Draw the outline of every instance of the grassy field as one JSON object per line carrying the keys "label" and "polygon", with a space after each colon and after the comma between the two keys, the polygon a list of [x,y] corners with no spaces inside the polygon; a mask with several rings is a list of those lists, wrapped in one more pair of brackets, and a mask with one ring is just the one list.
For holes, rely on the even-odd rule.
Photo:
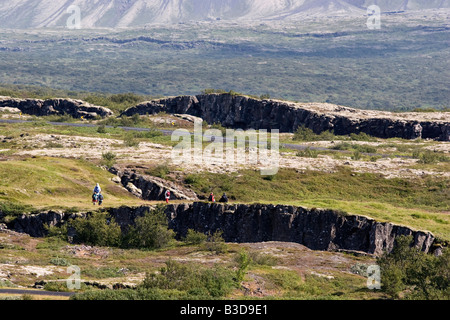
{"label": "grassy field", "polygon": [[91,163],[81,160],[57,158],[42,158],[38,157],[4,162],[0,163],[0,199],[15,203],[32,206],[34,208],[76,208],[82,210],[92,207],[91,199],[92,191],[96,183],[100,183],[104,191],[105,201],[105,206],[136,205],[142,202],[128,193],[127,191],[111,181],[113,175]]}

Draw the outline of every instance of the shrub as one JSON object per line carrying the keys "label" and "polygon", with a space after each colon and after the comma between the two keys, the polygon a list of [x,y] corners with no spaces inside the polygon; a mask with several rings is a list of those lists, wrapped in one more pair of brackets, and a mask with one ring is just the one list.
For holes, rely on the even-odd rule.
{"label": "shrub", "polygon": [[70,300],[171,300],[175,299],[179,300],[202,299],[211,298],[208,296],[199,296],[177,290],[163,290],[156,288],[147,289],[141,287],[136,289],[127,289],[115,290],[111,289],[97,290],[92,290],[71,296]]}
{"label": "shrub", "polygon": [[190,185],[198,183],[201,179],[198,175],[192,174],[190,174],[185,177],[184,181],[186,184],[190,184]]}
{"label": "shrub", "polygon": [[[68,292],[73,290],[74,289],[68,289],[66,281],[49,281],[51,282],[47,282],[44,286],[44,290],[48,291],[59,292]],[[81,283],[81,288],[85,289],[86,287],[87,286],[83,283]]]}
{"label": "shrub", "polygon": [[417,150],[413,152],[412,157],[416,159],[418,159],[418,163],[425,164],[431,164],[439,162],[449,162],[450,158],[449,158],[442,153],[436,152],[429,150],[427,150],[423,152]]}
{"label": "shrub", "polygon": [[111,167],[115,164],[116,158],[116,154],[115,154],[112,152],[109,151],[105,153],[102,153],[103,164],[107,166],[107,167]]}
{"label": "shrub", "polygon": [[227,135],[226,134],[226,130],[228,130],[224,127],[223,127],[221,123],[213,123],[210,127],[210,129],[213,129],[220,130],[223,136]]}
{"label": "shrub", "polygon": [[354,151],[351,157],[352,160],[360,160],[361,158],[361,153],[357,150],[355,151]]}
{"label": "shrub", "polygon": [[331,149],[338,150],[349,150],[353,148],[353,144],[346,142],[342,142],[340,143],[339,143],[333,146]]}
{"label": "shrub", "polygon": [[223,297],[230,293],[236,286],[235,278],[235,274],[232,270],[216,265],[212,267],[204,267],[190,263],[180,263],[172,260],[168,260],[165,267],[161,268],[159,273],[153,273],[147,274],[143,282],[140,286],[141,288],[150,289],[175,290],[184,291],[192,295],[204,295],[215,298]]}
{"label": "shrub", "polygon": [[294,134],[293,140],[300,141],[323,141],[332,140],[336,139],[336,137],[332,132],[328,131],[324,131],[319,134],[316,134],[313,130],[308,128],[304,126],[299,126]]}
{"label": "shrub", "polygon": [[184,242],[188,243],[186,244],[197,245],[204,244],[207,240],[208,236],[205,234],[204,233],[195,231],[196,230],[189,229],[185,238],[184,237]]}
{"label": "shrub", "polygon": [[304,150],[298,151],[296,155],[300,157],[315,158],[317,158],[319,153],[318,152],[317,150],[313,150],[309,147],[308,147]]}
{"label": "shrub", "polygon": [[211,251],[215,252],[216,254],[225,253],[227,250],[227,246],[222,236],[224,231],[220,231],[218,230],[212,234],[210,233],[209,232],[207,240],[205,243],[205,249]]}
{"label": "shrub", "polygon": [[100,212],[96,212],[84,219],[81,218],[70,221],[70,225],[76,232],[75,240],[78,242],[85,243],[90,245],[107,246],[118,246],[121,242],[121,231],[120,226],[116,223],[114,219]]}
{"label": "shrub", "polygon": [[376,141],[378,140],[374,137],[367,134],[363,132],[361,132],[357,134],[355,133],[351,133],[349,136],[351,140],[358,141],[366,141],[371,142]]}
{"label": "shrub", "polygon": [[277,264],[277,258],[271,255],[267,254],[263,254],[256,252],[250,252],[249,255],[251,260],[251,264],[273,266]]}
{"label": "shrub", "polygon": [[131,227],[124,239],[124,246],[128,247],[152,249],[166,247],[174,238],[174,234],[173,230],[168,229],[168,223],[164,209],[164,207],[160,207],[150,212],[148,211],[141,217],[136,218],[134,227]]}
{"label": "shrub", "polygon": [[167,163],[163,163],[158,165],[154,168],[145,172],[145,173],[155,177],[160,177],[158,178],[166,179],[168,174],[170,173],[170,169]]}
{"label": "shrub", "polygon": [[52,258],[50,261],[50,263],[56,266],[69,266],[70,264],[66,259],[57,257],[56,258]]}
{"label": "shrub", "polygon": [[239,283],[243,281],[249,265],[250,265],[251,259],[249,255],[246,251],[242,251],[238,253],[237,260],[238,264],[238,268],[236,272],[236,281]]}
{"label": "shrub", "polygon": [[124,141],[124,145],[127,147],[138,147],[139,145],[139,141],[137,140],[136,139],[133,133],[127,133],[125,136]]}
{"label": "shrub", "polygon": [[106,133],[106,126],[102,124],[103,125],[101,125],[97,128],[97,132],[102,134]]}

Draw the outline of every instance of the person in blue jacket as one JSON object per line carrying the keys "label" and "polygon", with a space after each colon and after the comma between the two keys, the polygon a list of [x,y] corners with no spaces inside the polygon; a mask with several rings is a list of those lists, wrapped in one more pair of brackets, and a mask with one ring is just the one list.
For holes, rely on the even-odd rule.
{"label": "person in blue jacket", "polygon": [[99,184],[98,182],[94,188],[94,193],[98,194],[101,193],[101,188]]}

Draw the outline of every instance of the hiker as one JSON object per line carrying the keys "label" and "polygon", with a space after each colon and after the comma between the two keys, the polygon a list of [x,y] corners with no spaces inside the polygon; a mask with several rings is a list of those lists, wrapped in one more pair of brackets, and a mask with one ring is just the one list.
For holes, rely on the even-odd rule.
{"label": "hiker", "polygon": [[98,201],[98,193],[93,193],[92,198],[93,205],[95,205]]}
{"label": "hiker", "polygon": [[103,202],[103,198],[104,199],[102,194],[100,192],[98,195],[98,205],[101,206]]}
{"label": "hiker", "polygon": [[166,203],[169,203],[170,196],[170,192],[168,189],[165,194],[165,197]]}
{"label": "hiker", "polygon": [[227,196],[226,193],[223,193],[223,194],[220,200],[218,201],[222,203],[227,203],[229,201]]}
{"label": "hiker", "polygon": [[213,193],[211,193],[208,200],[211,202],[215,202],[215,198]]}
{"label": "hiker", "polygon": [[97,202],[100,205],[102,205],[103,199],[103,197],[101,193],[101,188],[99,184],[98,182],[94,188],[93,192],[92,199],[94,206]]}
{"label": "hiker", "polygon": [[98,182],[96,185],[96,187],[95,185],[93,192],[94,190],[94,194],[97,194],[101,193],[101,188]]}

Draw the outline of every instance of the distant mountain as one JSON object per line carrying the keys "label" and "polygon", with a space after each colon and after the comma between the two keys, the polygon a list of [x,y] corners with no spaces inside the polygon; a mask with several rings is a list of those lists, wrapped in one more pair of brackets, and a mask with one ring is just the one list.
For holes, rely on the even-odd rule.
{"label": "distant mountain", "polygon": [[157,23],[172,23],[209,20],[235,20],[239,21],[299,19],[308,15],[318,16],[365,14],[367,7],[373,4],[378,5],[383,12],[446,8],[450,8],[450,0],[39,0],[0,0],[0,28],[24,28],[57,27],[66,26],[67,21],[72,15],[74,11],[67,11],[70,6],[74,5],[80,7],[81,24],[82,28],[99,27],[131,27]]}

